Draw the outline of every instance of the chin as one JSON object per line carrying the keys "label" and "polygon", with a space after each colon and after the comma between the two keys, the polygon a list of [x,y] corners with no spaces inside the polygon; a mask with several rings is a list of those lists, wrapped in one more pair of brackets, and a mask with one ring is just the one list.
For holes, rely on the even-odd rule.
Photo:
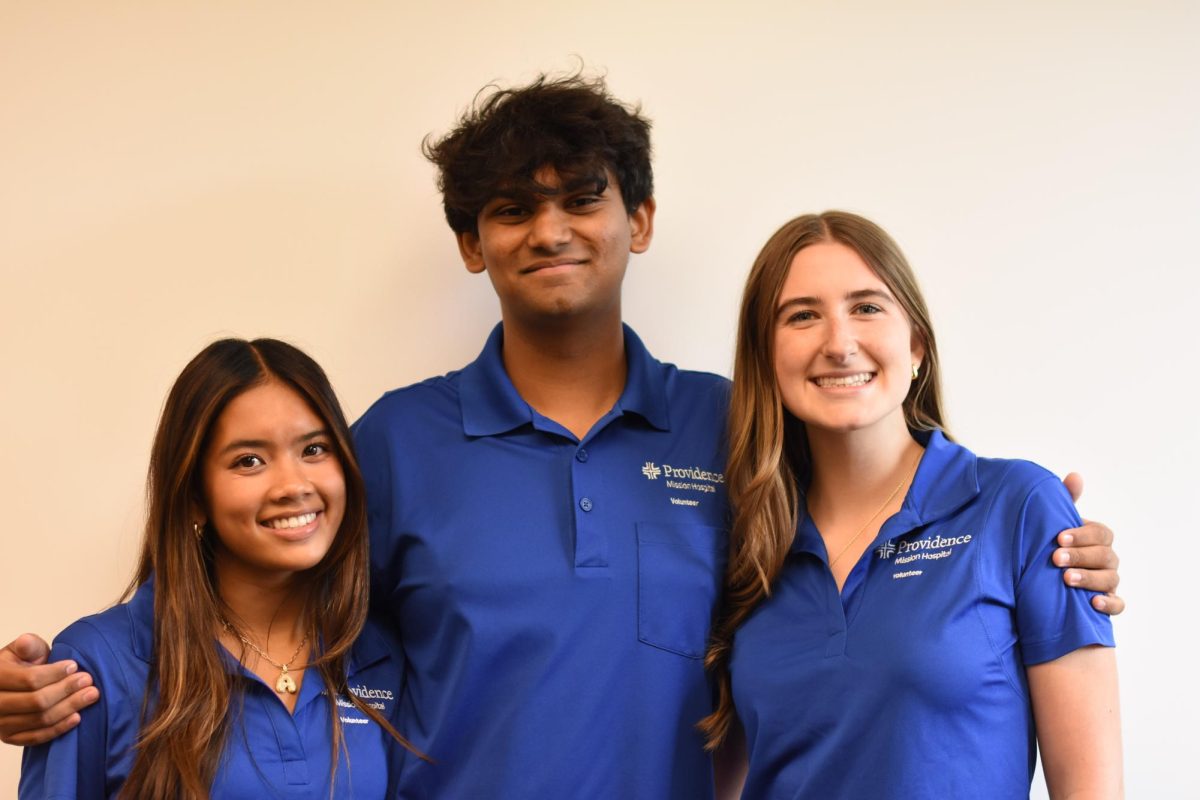
{"label": "chin", "polygon": [[320,564],[328,553],[328,547],[317,553],[291,554],[287,557],[278,560],[269,567],[278,571],[299,574],[312,570]]}
{"label": "chin", "polygon": [[873,422],[857,418],[849,419],[843,418],[839,419],[816,419],[809,421],[803,420],[808,428],[836,434],[847,434],[866,429],[872,426]]}

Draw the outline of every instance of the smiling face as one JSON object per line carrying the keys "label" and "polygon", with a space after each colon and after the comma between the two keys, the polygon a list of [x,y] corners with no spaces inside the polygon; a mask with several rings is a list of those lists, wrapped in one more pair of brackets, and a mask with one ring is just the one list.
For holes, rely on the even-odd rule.
{"label": "smiling face", "polygon": [[610,173],[601,192],[595,179],[565,179],[547,167],[534,176],[545,191],[527,196],[499,196],[492,198],[478,215],[478,233],[465,232],[457,236],[465,266],[472,272],[487,272],[498,295],[506,322],[533,324],[593,314],[607,314],[620,318],[620,288],[630,253],[643,253],[650,244],[653,228],[654,201],[650,198],[631,213],[625,208],[615,177]]}
{"label": "smiling face", "polygon": [[266,579],[286,579],[319,563],[328,551],[341,524],[346,504],[345,480],[327,426],[294,389],[273,380],[247,390],[230,401],[216,421],[202,462],[208,526],[216,530],[216,568],[256,575]]}
{"label": "smiling face", "polygon": [[774,335],[774,371],[784,406],[811,430],[847,432],[883,425],[905,425],[902,405],[910,389],[913,363],[920,363],[924,351],[913,335],[909,320],[884,282],[873,272],[854,249],[838,242],[826,241],[803,248],[794,257],[777,302]]}

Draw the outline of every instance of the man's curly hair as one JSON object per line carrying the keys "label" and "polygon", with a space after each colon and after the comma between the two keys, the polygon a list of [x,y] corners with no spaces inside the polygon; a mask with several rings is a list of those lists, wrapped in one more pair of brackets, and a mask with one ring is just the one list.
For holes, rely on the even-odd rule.
{"label": "man's curly hair", "polygon": [[478,233],[477,218],[484,206],[499,193],[532,194],[546,191],[533,177],[540,168],[551,167],[565,183],[595,179],[600,192],[607,186],[609,173],[616,178],[625,207],[630,214],[653,194],[649,120],[642,116],[639,107],[628,108],[610,95],[602,78],[588,79],[578,74],[555,79],[543,74],[527,86],[509,89],[486,87],[453,130],[438,141],[427,136],[422,145],[423,154],[439,169],[438,183],[448,224],[457,233]]}

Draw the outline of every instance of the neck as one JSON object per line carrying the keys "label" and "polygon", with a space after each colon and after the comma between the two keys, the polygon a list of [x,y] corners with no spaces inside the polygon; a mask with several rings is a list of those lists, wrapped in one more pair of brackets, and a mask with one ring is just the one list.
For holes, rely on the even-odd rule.
{"label": "neck", "polygon": [[521,397],[542,415],[554,420],[582,439],[595,423],[613,407],[624,389],[627,371],[623,335],[619,314],[581,326],[579,320],[533,328],[504,318],[503,361],[507,374]]}
{"label": "neck", "polygon": [[217,591],[228,610],[227,621],[261,646],[269,640],[286,643],[303,637],[301,618],[307,597],[303,583],[293,574],[263,576],[244,569],[229,559],[218,556],[215,565]]}
{"label": "neck", "polygon": [[878,429],[844,432],[808,430],[808,441],[812,459],[812,478],[807,495],[809,506],[863,508],[875,504],[901,480],[911,477],[923,448],[913,439],[901,417],[897,424],[881,425]]}

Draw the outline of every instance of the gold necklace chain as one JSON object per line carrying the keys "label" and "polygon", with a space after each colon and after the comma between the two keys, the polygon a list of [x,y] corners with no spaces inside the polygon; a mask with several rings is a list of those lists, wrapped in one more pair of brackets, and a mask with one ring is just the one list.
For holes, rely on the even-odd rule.
{"label": "gold necklace chain", "polygon": [[864,524],[829,563],[830,570],[834,565],[862,535],[879,515],[892,501],[902,488],[914,475],[919,462],[920,452],[914,463],[912,469],[891,492],[883,503],[867,520]]}
{"label": "gold necklace chain", "polygon": [[280,675],[275,682],[275,691],[280,694],[296,694],[297,688],[294,680],[289,673],[289,668],[292,662],[298,657],[308,640],[307,632],[289,660],[281,664],[273,659],[228,622],[222,619],[224,629],[233,635],[273,666],[281,670]]}

